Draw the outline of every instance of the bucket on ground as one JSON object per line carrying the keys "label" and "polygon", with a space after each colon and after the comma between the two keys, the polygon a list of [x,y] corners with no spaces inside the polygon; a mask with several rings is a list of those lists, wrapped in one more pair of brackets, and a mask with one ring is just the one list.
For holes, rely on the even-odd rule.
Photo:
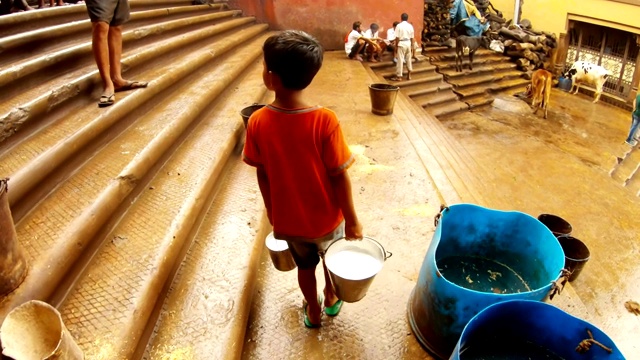
{"label": "bucket on ground", "polygon": [[26,276],[27,272],[27,265],[21,248],[19,244],[9,204],[8,195],[8,179],[0,179],[0,230],[0,261],[0,296],[6,295],[16,289],[22,282]]}
{"label": "bucket on ground", "polygon": [[537,219],[542,223],[557,237],[563,235],[567,235],[571,234],[572,230],[571,224],[564,219],[556,215],[550,214],[540,214]]}
{"label": "bucket on ground", "polygon": [[410,297],[408,305],[409,320],[413,333],[424,347],[439,358],[445,359],[450,357],[467,322],[486,307],[499,302],[516,299],[542,301],[551,290],[551,283],[559,278],[564,265],[564,254],[557,240],[545,226],[535,218],[522,212],[494,210],[470,204],[458,204],[443,208],[439,215],[436,229],[421,267],[417,283]]}
{"label": "bucket on ground", "polygon": [[2,345],[4,355],[15,359],[36,360],[77,360],[84,359],[84,355],[63,323],[59,312],[52,306],[44,302],[36,300],[31,300],[12,310],[5,319],[0,330],[0,341]]}
{"label": "bucket on ground", "polygon": [[268,248],[270,257],[275,268],[280,271],[289,271],[295,269],[296,265],[292,255],[289,249],[287,242],[283,240],[275,239],[273,232],[272,232],[267,235],[265,242],[267,248]]}
{"label": "bucket on ground", "polygon": [[567,92],[571,91],[572,87],[573,84],[571,79],[561,76],[560,76],[558,80],[558,88],[564,91],[568,91]]}
{"label": "bucket on ground", "polygon": [[388,115],[392,114],[399,88],[398,86],[382,83],[369,84],[369,90],[371,101],[371,113],[378,115]]}
{"label": "bucket on ground", "polygon": [[[599,329],[590,323],[575,317],[554,306],[542,302],[522,300],[514,300],[494,304],[483,310],[470,320],[464,329],[450,360],[505,359],[594,360],[625,360],[624,356],[609,337]],[[591,339],[605,346],[596,345]]]}
{"label": "bucket on ground", "polygon": [[253,103],[255,104],[249,106],[242,109],[240,113],[244,123],[245,128],[247,127],[249,118],[255,111],[260,109],[265,106],[265,104],[261,104]]}
{"label": "bucket on ground", "polygon": [[574,281],[582,271],[586,263],[590,257],[590,252],[587,246],[580,240],[571,236],[559,236],[558,240],[563,250],[565,258],[565,268],[571,272],[569,279],[569,282]]}
{"label": "bucket on ground", "polygon": [[361,240],[354,240],[350,241],[345,238],[338,239],[329,245],[323,255],[337,297],[345,302],[352,303],[361,300],[365,295],[374,278],[382,268],[384,263],[392,254],[386,251],[380,243],[369,237],[365,237]]}

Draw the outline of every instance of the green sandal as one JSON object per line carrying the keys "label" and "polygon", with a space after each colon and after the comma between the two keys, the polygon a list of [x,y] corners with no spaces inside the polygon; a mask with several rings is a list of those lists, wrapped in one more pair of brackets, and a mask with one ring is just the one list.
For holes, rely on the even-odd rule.
{"label": "green sandal", "polygon": [[324,309],[326,315],[334,317],[338,315],[340,313],[343,302],[342,300],[338,300],[335,304],[329,307],[325,307],[325,311]]}
{"label": "green sandal", "polygon": [[[304,323],[304,324],[306,328],[317,328],[321,327],[321,324],[315,324],[311,322],[308,316],[307,311],[308,304],[306,300],[303,300]],[[324,298],[320,295],[319,295],[317,301],[318,299],[318,303],[322,308],[323,299]]]}

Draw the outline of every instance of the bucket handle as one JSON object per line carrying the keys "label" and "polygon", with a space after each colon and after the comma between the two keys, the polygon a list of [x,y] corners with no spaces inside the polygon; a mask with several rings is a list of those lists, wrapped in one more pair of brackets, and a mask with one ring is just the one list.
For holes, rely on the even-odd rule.
{"label": "bucket handle", "polygon": [[449,210],[449,207],[444,204],[441,204],[439,213],[435,215],[434,220],[434,226],[437,227],[439,223],[441,218],[444,211]]}
{"label": "bucket handle", "polygon": [[[385,261],[393,255],[392,252],[388,251],[376,240],[372,238],[367,236],[362,237],[372,241],[378,245],[382,250],[384,254],[384,261]],[[327,248],[327,249],[336,242],[340,240],[346,240],[346,236],[343,236],[331,242]],[[324,259],[324,256],[326,252],[326,250],[324,250],[319,252],[320,257]],[[352,240],[355,241],[359,241],[357,240]]]}
{"label": "bucket handle", "polygon": [[561,293],[569,279],[572,273],[570,270],[563,268],[560,272],[560,277],[556,280],[551,282],[552,285],[549,294],[549,299],[552,300],[554,296]]}

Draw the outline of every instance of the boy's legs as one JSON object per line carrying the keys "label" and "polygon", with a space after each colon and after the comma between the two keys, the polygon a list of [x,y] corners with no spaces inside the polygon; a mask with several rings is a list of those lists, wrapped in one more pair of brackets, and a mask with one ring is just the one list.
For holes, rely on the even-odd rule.
{"label": "boy's legs", "polygon": [[320,324],[321,320],[321,312],[322,310],[317,298],[317,284],[315,274],[315,268],[305,269],[298,267],[298,284],[308,305],[307,313],[309,320],[312,324]]}
{"label": "boy's legs", "polygon": [[317,286],[317,282],[315,274],[316,267],[320,260],[318,253],[318,248],[316,244],[312,243],[291,241],[287,241],[289,249],[298,268],[298,283],[304,298],[308,304],[307,313],[309,320],[312,324],[320,324],[321,312],[321,306],[318,302]]}
{"label": "boy's legs", "polygon": [[634,138],[634,136],[638,130],[640,126],[640,118],[639,118],[634,115],[632,115],[632,122],[628,136],[626,140],[626,143],[630,145],[635,145],[636,141]]}

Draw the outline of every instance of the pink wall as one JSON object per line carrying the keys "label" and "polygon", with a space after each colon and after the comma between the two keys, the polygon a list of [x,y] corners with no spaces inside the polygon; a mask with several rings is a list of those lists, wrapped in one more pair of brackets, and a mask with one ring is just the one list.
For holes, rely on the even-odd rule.
{"label": "pink wall", "polygon": [[339,0],[229,0],[229,6],[234,9],[242,9],[245,16],[256,16],[258,21],[269,23],[271,30],[297,29],[305,31],[315,36],[327,50],[343,49],[344,45],[343,38],[350,31],[353,21],[361,21],[363,31],[369,27],[370,23],[375,22],[384,28],[385,34],[394,21],[400,21],[401,13],[406,12],[409,16],[409,20],[414,26],[416,33],[416,39],[419,40],[422,29],[424,1],[420,0],[403,1],[399,0],[371,1]]}

